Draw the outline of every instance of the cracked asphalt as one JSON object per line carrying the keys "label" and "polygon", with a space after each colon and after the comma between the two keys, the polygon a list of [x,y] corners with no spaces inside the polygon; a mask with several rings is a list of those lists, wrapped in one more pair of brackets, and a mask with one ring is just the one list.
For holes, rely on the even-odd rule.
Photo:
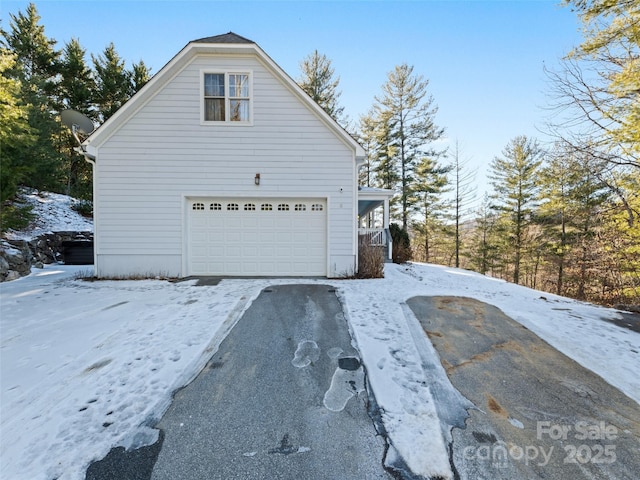
{"label": "cracked asphalt", "polygon": [[632,480],[640,477],[640,405],[593,373],[564,355],[495,307],[473,299],[461,297],[414,297],[407,302],[436,350],[453,386],[474,404],[464,425],[452,428],[451,462],[457,478],[465,480],[508,480],[518,478]]}

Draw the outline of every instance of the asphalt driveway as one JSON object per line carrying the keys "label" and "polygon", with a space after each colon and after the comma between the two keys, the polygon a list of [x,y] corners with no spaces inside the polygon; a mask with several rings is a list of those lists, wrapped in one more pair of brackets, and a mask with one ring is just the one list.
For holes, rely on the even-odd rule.
{"label": "asphalt driveway", "polygon": [[352,344],[342,307],[332,287],[324,285],[282,285],[264,289],[227,336],[214,356],[194,381],[175,394],[172,404],[156,427],[162,431],[160,442],[144,451],[115,453],[90,467],[87,478],[100,479],[114,478],[191,479],[336,479],[391,479],[382,466],[386,442],[377,432],[368,411],[369,401],[364,370]]}
{"label": "asphalt driveway", "polygon": [[[461,297],[414,297],[407,302],[437,351],[451,383],[474,405],[464,426],[452,428],[452,464],[461,480],[532,478],[559,479],[636,479],[640,472],[640,410],[639,405],[593,373],[562,354],[495,307],[473,299]],[[577,332],[575,342],[581,341]]]}

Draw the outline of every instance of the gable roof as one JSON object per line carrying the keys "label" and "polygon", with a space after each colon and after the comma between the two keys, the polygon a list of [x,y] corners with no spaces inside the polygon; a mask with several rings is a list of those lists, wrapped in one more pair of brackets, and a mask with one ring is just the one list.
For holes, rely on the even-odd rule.
{"label": "gable roof", "polygon": [[364,159],[365,153],[361,145],[334,119],[328,114],[279,66],[254,42],[231,31],[225,34],[194,40],[190,42],[164,66],[132,97],[113,115],[83,142],[90,154],[95,154],[95,145],[99,146],[111,137],[127,119],[152,98],[167,83],[184,68],[188,65],[193,58],[199,54],[231,54],[242,55],[253,54],[278,78],[310,109],[347,145],[354,149],[356,162],[360,162]]}
{"label": "gable roof", "polygon": [[189,43],[216,43],[220,44],[233,43],[248,43],[255,44],[255,42],[246,38],[236,34],[230,31],[228,33],[215,36],[207,37],[195,40]]}

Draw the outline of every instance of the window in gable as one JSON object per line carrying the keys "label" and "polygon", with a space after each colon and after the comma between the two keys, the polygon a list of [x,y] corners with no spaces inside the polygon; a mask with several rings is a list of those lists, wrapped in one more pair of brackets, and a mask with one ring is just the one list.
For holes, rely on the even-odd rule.
{"label": "window in gable", "polygon": [[229,96],[230,114],[229,121],[241,121],[245,122],[249,121],[249,78],[247,74],[229,74]]}
{"label": "window in gable", "polygon": [[225,121],[225,74],[204,74],[204,104],[205,108],[204,117],[205,121]]}
{"label": "window in gable", "polygon": [[204,73],[204,112],[203,119],[207,122],[242,122],[246,123],[250,122],[250,75],[247,73]]}

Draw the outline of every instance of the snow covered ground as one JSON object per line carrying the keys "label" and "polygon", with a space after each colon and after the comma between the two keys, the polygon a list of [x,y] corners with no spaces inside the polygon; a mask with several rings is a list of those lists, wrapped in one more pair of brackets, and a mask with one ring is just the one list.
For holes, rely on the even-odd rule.
{"label": "snow covered ground", "polygon": [[[78,277],[90,275],[90,267],[52,265],[23,278],[0,285],[0,478],[20,480],[83,479],[89,463],[106,455],[113,446],[136,447],[156,441],[157,431],[147,427],[160,417],[169,404],[173,391],[193,379],[237,320],[265,286],[294,282],[286,279],[229,279],[216,286],[196,286],[194,281],[172,282],[158,280],[89,282]],[[335,285],[365,366],[393,446],[389,455],[391,461],[399,454],[414,473],[452,478],[446,445],[418,350],[415,345],[416,320],[406,313],[405,300],[418,295],[449,295],[470,297],[495,305],[562,352],[593,371],[640,403],[640,335],[600,319],[621,317],[617,311],[559,297],[459,269],[421,264],[402,266],[388,264],[381,280],[305,280],[301,282]]]}
{"label": "snow covered ground", "polygon": [[[225,280],[216,286],[195,286],[194,281],[173,283],[161,280],[88,282],[77,277],[86,267],[52,265],[21,279],[0,285],[1,324],[0,372],[1,390],[1,477],[16,479],[81,479],[89,461],[103,457],[113,445],[137,446],[155,441],[157,433],[145,426],[159,418],[170,402],[172,391],[191,381],[248,305],[266,286],[292,282],[285,279]],[[448,295],[467,296],[491,303],[640,403],[639,359],[640,335],[599,319],[619,316],[617,311],[557,297],[465,271],[439,266],[413,264],[409,266],[387,265],[385,280],[304,280],[334,285],[345,305],[345,310],[396,452],[401,455],[414,472],[426,475],[438,474],[451,478],[448,456],[431,396],[402,304],[414,295]]]}
{"label": "snow covered ground", "polygon": [[7,239],[18,240],[29,240],[39,235],[50,232],[55,229],[55,231],[93,231],[93,224],[92,220],[84,217],[70,207],[77,201],[71,197],[65,195],[47,192],[42,192],[25,188],[20,191],[19,197],[22,204],[31,206],[36,217],[29,227],[22,231],[10,231],[5,235]]}

